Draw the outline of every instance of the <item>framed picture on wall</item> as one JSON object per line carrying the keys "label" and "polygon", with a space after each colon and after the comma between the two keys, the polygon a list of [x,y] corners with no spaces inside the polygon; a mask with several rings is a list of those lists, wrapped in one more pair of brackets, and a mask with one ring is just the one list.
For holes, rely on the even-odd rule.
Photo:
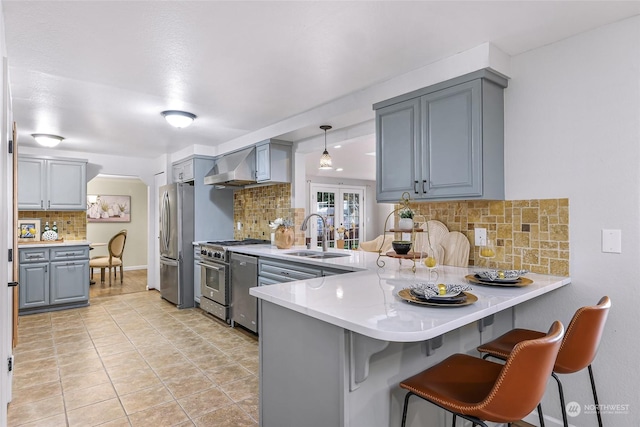
{"label": "framed picture on wall", "polygon": [[131,222],[131,196],[109,195],[87,195],[87,221],[92,223],[99,222]]}
{"label": "framed picture on wall", "polygon": [[41,223],[40,219],[18,219],[18,241],[23,243],[30,242],[41,241]]}

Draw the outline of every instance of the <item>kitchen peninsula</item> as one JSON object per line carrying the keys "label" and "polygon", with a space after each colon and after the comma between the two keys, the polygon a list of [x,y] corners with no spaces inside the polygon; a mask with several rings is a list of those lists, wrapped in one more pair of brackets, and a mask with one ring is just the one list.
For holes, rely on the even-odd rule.
{"label": "kitchen peninsula", "polygon": [[[406,303],[397,296],[398,291],[427,277],[427,269],[419,266],[415,274],[410,269],[411,262],[404,260],[401,267],[396,259],[384,258],[385,268],[377,267],[377,253],[338,251],[351,256],[320,260],[287,255],[297,251],[260,247],[237,247],[236,251],[256,256],[345,270],[345,274],[251,288],[250,293],[259,299],[260,367],[260,422],[263,427],[312,426],[400,426],[403,393],[397,385],[400,381],[440,361],[455,352],[474,353],[476,346],[494,338],[514,327],[515,306],[571,283],[569,277],[526,274],[534,283],[524,287],[498,287],[473,285],[471,292],[479,298],[474,304],[461,307],[427,307]],[[433,404],[415,404],[409,410],[408,426],[444,426],[451,419]],[[439,266],[439,283],[466,284],[465,276],[475,269]]]}

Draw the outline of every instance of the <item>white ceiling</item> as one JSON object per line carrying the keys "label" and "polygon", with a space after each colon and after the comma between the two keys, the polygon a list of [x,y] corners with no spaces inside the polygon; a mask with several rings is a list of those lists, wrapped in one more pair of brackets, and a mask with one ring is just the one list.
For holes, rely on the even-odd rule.
{"label": "white ceiling", "polygon": [[[30,133],[54,133],[66,138],[59,147],[65,150],[155,158],[196,144],[215,147],[367,87],[479,45],[488,41],[511,56],[640,13],[640,2],[582,1],[553,2],[358,1],[354,2],[298,1],[2,1],[14,115],[22,146],[36,146]],[[330,150],[336,166],[348,164],[363,170],[357,173],[345,172],[344,177],[372,179],[374,157],[361,161],[353,157],[373,146],[373,136],[353,142],[365,148]],[[322,135],[319,125],[347,126],[351,123],[325,123],[320,112],[314,119],[271,137],[298,138]],[[189,129],[171,129],[159,113],[168,109],[183,109],[199,116]]]}

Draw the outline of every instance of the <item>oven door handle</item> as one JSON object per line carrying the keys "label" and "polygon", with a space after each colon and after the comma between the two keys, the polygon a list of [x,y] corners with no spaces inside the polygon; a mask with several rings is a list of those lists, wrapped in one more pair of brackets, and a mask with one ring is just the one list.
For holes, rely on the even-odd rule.
{"label": "oven door handle", "polygon": [[221,267],[215,266],[211,264],[207,264],[199,262],[198,265],[205,268],[211,269],[216,271],[220,271],[225,267]]}

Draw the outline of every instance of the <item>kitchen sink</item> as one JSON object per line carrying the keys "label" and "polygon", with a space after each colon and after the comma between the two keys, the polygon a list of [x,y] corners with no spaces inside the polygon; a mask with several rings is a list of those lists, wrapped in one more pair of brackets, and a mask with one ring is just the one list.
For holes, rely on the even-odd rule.
{"label": "kitchen sink", "polygon": [[332,258],[347,257],[351,254],[343,253],[329,252],[307,251],[300,251],[296,252],[290,252],[285,254],[288,255],[317,259],[328,259]]}

